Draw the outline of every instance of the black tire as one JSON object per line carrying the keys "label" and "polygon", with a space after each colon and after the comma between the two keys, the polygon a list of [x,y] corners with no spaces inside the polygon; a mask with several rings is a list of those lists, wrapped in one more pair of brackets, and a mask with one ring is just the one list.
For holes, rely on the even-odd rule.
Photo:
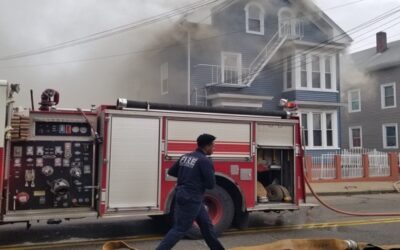
{"label": "black tire", "polygon": [[[228,192],[220,186],[216,186],[213,190],[207,190],[205,194],[205,199],[204,203],[209,205],[209,214],[213,212],[212,210],[217,213],[210,214],[210,218],[213,222],[214,226],[214,230],[218,236],[221,234],[231,226],[233,219],[235,210],[233,201]],[[198,226],[194,224],[185,236],[191,239],[198,239],[203,237]],[[212,204],[216,202],[219,204]]]}
{"label": "black tire", "polygon": [[234,225],[237,229],[242,230],[244,230],[248,228],[249,226],[249,212],[245,212],[239,211],[235,216],[234,221]]}
{"label": "black tire", "polygon": [[276,202],[282,202],[283,198],[284,198],[284,194],[282,190],[279,185],[277,185],[271,184],[273,185],[269,185],[266,189],[267,189],[267,193],[269,201]]}

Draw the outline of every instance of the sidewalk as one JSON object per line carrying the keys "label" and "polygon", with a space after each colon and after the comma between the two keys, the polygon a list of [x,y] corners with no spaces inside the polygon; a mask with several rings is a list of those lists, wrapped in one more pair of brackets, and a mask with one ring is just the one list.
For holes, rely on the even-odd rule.
{"label": "sidewalk", "polygon": [[[394,182],[387,182],[381,181],[383,182],[343,182],[321,183],[311,183],[311,186],[317,194],[322,195],[340,195],[363,194],[386,193],[390,193],[397,192],[394,186]],[[307,186],[306,191],[307,195],[312,195]],[[400,183],[396,186],[400,187]]]}

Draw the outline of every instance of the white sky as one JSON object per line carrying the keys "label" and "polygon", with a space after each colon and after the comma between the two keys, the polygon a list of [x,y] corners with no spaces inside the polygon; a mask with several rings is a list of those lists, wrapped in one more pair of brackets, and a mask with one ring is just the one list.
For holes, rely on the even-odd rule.
{"label": "white sky", "polygon": [[[364,0],[341,8],[339,8],[328,10],[325,13],[330,16],[345,32],[358,25],[366,22],[383,13],[400,6],[400,0]],[[397,13],[392,16],[375,24],[363,29],[358,32],[349,34],[354,40],[353,44],[350,50],[352,52],[361,50],[375,46],[375,34],[380,31],[385,31],[388,35],[388,42],[400,40],[400,13]],[[339,1],[325,0],[314,0],[315,3],[323,10],[340,5],[344,5],[348,3],[357,2],[354,0],[343,0]]]}

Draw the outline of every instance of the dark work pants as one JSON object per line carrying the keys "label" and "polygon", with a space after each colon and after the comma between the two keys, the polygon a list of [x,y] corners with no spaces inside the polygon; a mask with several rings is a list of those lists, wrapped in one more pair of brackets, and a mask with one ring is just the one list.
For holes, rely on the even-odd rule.
{"label": "dark work pants", "polygon": [[184,237],[187,232],[191,227],[194,221],[196,221],[200,228],[202,234],[208,246],[212,250],[223,250],[224,248],[217,238],[207,212],[202,202],[193,200],[193,198],[184,191],[178,191],[175,198],[174,217],[174,224],[163,240],[156,249],[159,250],[168,250],[172,248],[178,241]]}

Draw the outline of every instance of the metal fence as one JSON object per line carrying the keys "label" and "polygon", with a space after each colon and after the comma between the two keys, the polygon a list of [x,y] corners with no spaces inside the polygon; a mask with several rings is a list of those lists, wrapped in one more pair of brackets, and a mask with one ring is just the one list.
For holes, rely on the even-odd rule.
{"label": "metal fence", "polygon": [[[383,152],[379,152],[375,150],[365,149],[352,149],[350,150],[342,150],[337,154],[341,161],[341,175],[343,179],[360,178],[364,177],[363,155],[367,155],[369,163],[369,177],[387,177],[391,174],[388,154]],[[335,154],[324,154],[324,155],[312,157],[312,179],[316,180],[333,179],[337,178],[336,173],[337,165],[335,161]],[[399,154],[399,160],[400,158],[400,152]],[[400,160],[399,162],[399,168],[400,166]]]}
{"label": "metal fence", "polygon": [[362,154],[355,154],[348,152],[345,154],[341,154],[341,162],[342,178],[359,178],[363,177],[363,175]]}
{"label": "metal fence", "polygon": [[334,154],[325,154],[320,156],[312,158],[312,180],[329,179],[335,179],[336,177],[335,156]]}
{"label": "metal fence", "polygon": [[385,177],[390,176],[390,171],[389,158],[387,153],[379,152],[376,151],[368,154],[369,164],[369,176],[374,177]]}

